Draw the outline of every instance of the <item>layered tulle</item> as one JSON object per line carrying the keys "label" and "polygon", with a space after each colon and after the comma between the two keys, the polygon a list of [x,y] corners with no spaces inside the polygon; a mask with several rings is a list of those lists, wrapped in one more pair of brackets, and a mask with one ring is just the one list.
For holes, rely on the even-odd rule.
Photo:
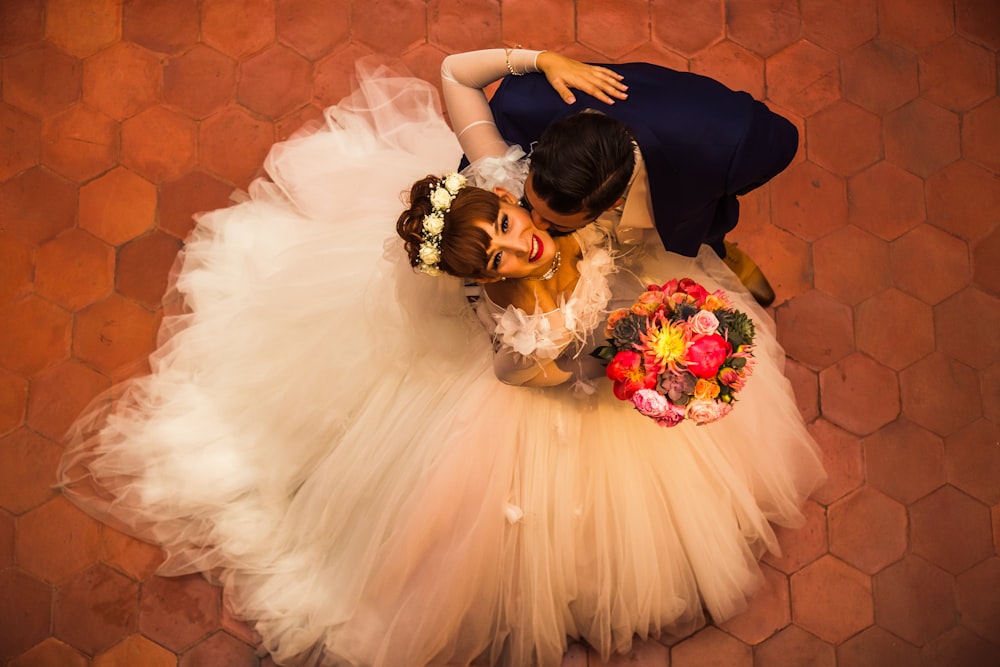
{"label": "layered tulle", "polygon": [[739,612],[760,579],[757,559],[765,549],[779,550],[770,524],[798,525],[800,501],[823,477],[816,450],[799,417],[769,321],[711,253],[692,261],[655,250],[626,258],[613,283],[631,300],[647,276],[661,281],[683,274],[726,289],[757,319],[759,363],[733,414],[710,426],[663,429],[614,398],[604,382],[590,398],[561,388],[537,390],[505,386],[492,374],[492,341],[467,304],[460,281],[415,273],[408,265],[393,231],[403,192],[419,177],[453,169],[461,153],[429,85],[379,68],[364,73],[355,95],[327,111],[324,122],[273,148],[264,166],[270,178],[256,181],[242,204],[200,216],[176,269],[168,300],[182,308],[165,320],[151,375],[127,382],[95,403],[74,427],[61,474],[66,494],[97,517],[165,547],[164,575],[201,571],[224,584],[227,604],[252,623],[280,665],[559,664],[568,636],[584,638],[604,654],[628,648],[634,635],[683,634],[701,623],[705,608],[717,621]]}

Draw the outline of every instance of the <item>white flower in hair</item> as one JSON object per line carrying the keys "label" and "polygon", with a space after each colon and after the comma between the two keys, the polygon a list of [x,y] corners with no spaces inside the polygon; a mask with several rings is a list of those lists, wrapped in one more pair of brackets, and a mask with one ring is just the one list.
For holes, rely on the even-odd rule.
{"label": "white flower in hair", "polygon": [[442,184],[451,195],[456,195],[466,184],[466,178],[460,174],[454,173],[450,173],[443,178]]}
{"label": "white flower in hair", "polygon": [[455,173],[449,173],[443,177],[429,196],[432,212],[423,218],[421,229],[422,242],[418,253],[419,257],[419,263],[417,267],[423,273],[434,276],[440,275],[441,271],[439,265],[441,258],[441,237],[444,227],[444,213],[449,210],[451,205],[458,193],[466,184],[465,176]]}
{"label": "white flower in hair", "polygon": [[444,187],[437,187],[429,198],[434,209],[444,211],[449,209],[455,196]]}
{"label": "white flower in hair", "polygon": [[430,215],[424,217],[423,222],[423,232],[425,236],[434,236],[439,235],[443,232],[444,223],[443,214],[440,212],[435,212]]}
{"label": "white flower in hair", "polygon": [[438,248],[432,245],[426,244],[422,244],[419,253],[420,258],[422,263],[426,265],[435,265],[439,263],[440,259],[440,252]]}

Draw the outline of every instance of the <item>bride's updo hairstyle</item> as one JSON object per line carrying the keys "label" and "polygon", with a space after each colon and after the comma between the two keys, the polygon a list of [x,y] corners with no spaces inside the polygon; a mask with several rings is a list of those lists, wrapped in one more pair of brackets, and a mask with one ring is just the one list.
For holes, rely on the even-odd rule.
{"label": "bride's updo hairstyle", "polygon": [[[437,266],[439,270],[454,276],[473,279],[490,277],[486,269],[490,236],[475,223],[485,222],[492,225],[499,213],[499,197],[494,193],[472,186],[464,186],[457,192],[448,210],[444,211]],[[413,184],[409,194],[409,206],[398,218],[396,227],[398,235],[402,238],[412,267],[421,267],[424,263],[421,254],[421,248],[425,241],[424,219],[434,212],[430,195],[443,184],[440,176],[428,176]]]}

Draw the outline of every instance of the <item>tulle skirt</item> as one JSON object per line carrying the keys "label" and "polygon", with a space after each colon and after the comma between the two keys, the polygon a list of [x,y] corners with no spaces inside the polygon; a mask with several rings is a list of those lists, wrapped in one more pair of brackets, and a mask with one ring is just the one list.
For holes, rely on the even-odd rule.
{"label": "tulle skirt", "polygon": [[569,637],[584,639],[605,656],[628,649],[634,637],[685,634],[702,624],[705,611],[718,621],[740,612],[760,580],[757,560],[765,550],[779,552],[771,524],[798,526],[800,502],[824,478],[817,451],[797,411],[770,321],[710,251],[694,261],[647,248],[640,271],[660,280],[687,274],[711,288],[722,286],[758,322],[758,364],[734,411],[716,424],[663,429],[613,397],[605,379],[590,398],[560,388],[532,389],[505,386],[492,375],[492,342],[465,302],[461,281],[414,273],[393,233],[403,194],[417,178],[454,169],[461,154],[430,85],[377,66],[364,72],[354,95],[326,111],[325,121],[272,148],[265,165],[269,178],[256,181],[242,203],[200,216],[175,269],[167,302],[178,307],[164,321],[150,375],[123,383],[97,401],[75,424],[60,474],[66,495],[97,517],[165,548],[164,576],[201,571],[222,584],[228,605],[253,625],[279,665],[559,665]]}

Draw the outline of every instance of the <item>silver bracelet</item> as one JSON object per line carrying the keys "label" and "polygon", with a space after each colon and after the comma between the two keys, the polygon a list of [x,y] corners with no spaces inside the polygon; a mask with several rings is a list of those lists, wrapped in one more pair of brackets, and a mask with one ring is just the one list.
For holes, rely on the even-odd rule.
{"label": "silver bracelet", "polygon": [[522,48],[520,44],[516,44],[518,45],[509,48],[505,47],[506,61],[506,65],[508,70],[511,75],[516,76],[523,76],[525,72],[516,72],[513,68],[510,61],[510,56],[514,49]]}

